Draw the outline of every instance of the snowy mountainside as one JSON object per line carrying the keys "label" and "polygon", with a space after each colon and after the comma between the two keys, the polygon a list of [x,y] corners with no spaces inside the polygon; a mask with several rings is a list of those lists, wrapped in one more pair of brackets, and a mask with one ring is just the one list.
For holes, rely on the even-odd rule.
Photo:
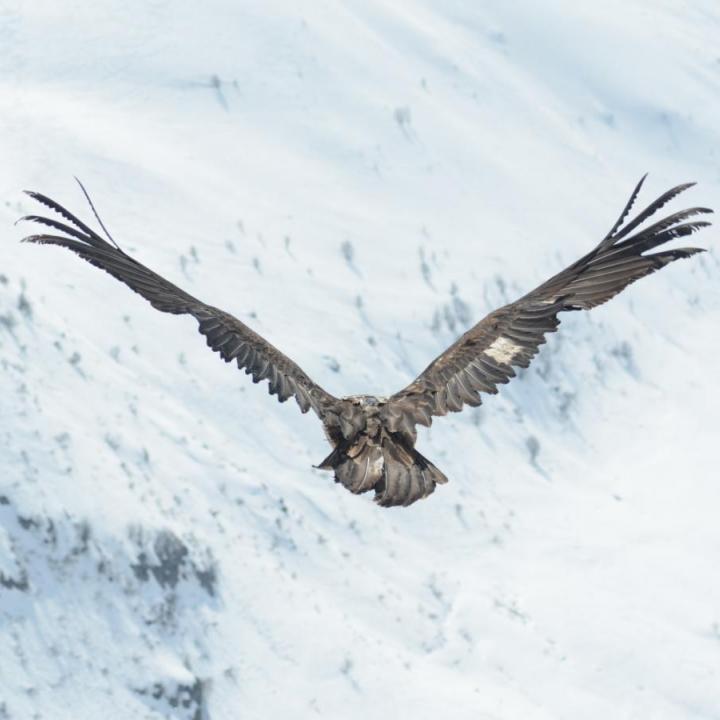
{"label": "snowy mountainside", "polygon": [[205,349],[192,318],[161,315],[124,286],[64,251],[17,244],[31,226],[12,228],[18,216],[38,210],[21,189],[38,189],[92,219],[72,175],[85,182],[106,225],[123,248],[197,297],[233,313],[284,351],[332,394],[390,393],[404,386],[467,327],[576,259],[608,231],[641,173],[651,171],[640,203],[683,181],[700,182],[671,206],[719,205],[720,12],[712,2],[504,3],[431,2],[255,3],[76,3],[0,3],[0,221],[4,229],[0,288],[0,718],[404,718],[717,718],[720,657],[718,474],[720,303],[717,231],[709,228],[691,239],[710,252],[672,265],[590,313],[569,314],[529,369],[477,409],[440,419],[420,434],[418,448],[451,478],[430,498],[407,509],[384,510],[335,486],[330,475],[311,468],[329,452],[318,420],[276,400]]}

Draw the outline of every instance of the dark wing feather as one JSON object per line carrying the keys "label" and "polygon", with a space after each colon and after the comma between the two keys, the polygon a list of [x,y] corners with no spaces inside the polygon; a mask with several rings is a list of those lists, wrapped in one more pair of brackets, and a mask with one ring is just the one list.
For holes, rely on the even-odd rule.
{"label": "dark wing feather", "polygon": [[527,367],[545,341],[545,335],[555,331],[559,324],[558,314],[563,311],[589,309],[607,301],[631,283],[680,258],[687,258],[703,250],[693,247],[667,250],[649,254],[644,253],[672,239],[689,235],[710,223],[702,221],[683,222],[690,218],[713,211],[698,207],[678,212],[628,237],[641,224],[669,201],[693,184],[680,185],[665,193],[625,226],[623,224],[642,186],[644,177],[637,186],[618,220],[609,233],[591,252],[520,299],[491,313],[462,336],[440,356],[433,361],[413,383],[390,398],[383,410],[391,430],[414,434],[416,423],[429,426],[433,415],[441,416],[450,411],[459,412],[465,405],[476,406],[481,403],[480,393],[497,393],[497,385],[507,383],[515,374],[513,367]]}
{"label": "dark wing feather", "polygon": [[256,383],[267,378],[270,394],[276,394],[281,403],[294,396],[303,413],[312,408],[322,418],[326,409],[336,405],[339,401],[314,383],[299,366],[238,319],[227,313],[200,301],[152,271],[116,247],[107,242],[89,227],[56,202],[38,193],[28,192],[31,197],[61,215],[65,222],[42,216],[30,215],[21,219],[43,224],[53,229],[55,233],[34,235],[24,238],[24,242],[58,245],[73,251],[85,260],[109,273],[146,299],[159,311],[176,314],[190,314],[198,320],[200,333],[205,336],[208,346],[220,354],[226,362],[235,361]]}

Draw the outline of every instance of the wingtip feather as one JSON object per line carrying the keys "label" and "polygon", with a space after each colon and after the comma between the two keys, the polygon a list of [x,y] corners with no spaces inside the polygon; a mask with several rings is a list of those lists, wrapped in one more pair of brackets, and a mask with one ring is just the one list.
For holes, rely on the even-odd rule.
{"label": "wingtip feather", "polygon": [[47,242],[46,236],[39,234],[41,235],[32,235],[24,237],[19,241],[22,243],[32,243],[43,244],[43,242]]}

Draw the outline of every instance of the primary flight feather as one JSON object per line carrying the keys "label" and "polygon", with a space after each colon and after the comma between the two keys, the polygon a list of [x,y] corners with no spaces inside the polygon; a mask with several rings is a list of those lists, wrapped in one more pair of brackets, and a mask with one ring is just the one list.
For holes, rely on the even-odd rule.
{"label": "primary flight feather", "polygon": [[59,215],[62,220],[32,214],[23,218],[50,227],[59,234],[38,234],[24,238],[25,242],[63,246],[120,280],[163,312],[194,315],[209,346],[227,362],[234,360],[256,383],[267,378],[270,392],[283,402],[293,396],[304,414],[311,408],[322,421],[332,452],[317,467],[334,472],[336,481],[355,494],[375,490],[374,500],[381,506],[409,505],[433,492],[437,484],[447,483],[445,475],[415,449],[417,424],[429,426],[433,417],[460,411],[464,405],[481,405],[481,393],[497,393],[497,385],[507,383],[515,374],[513,367],[527,367],[545,340],[545,334],[557,330],[559,312],[588,309],[605,302],[632,283],[678,259],[687,258],[704,250],[692,247],[649,252],[672,239],[688,235],[711,223],[693,218],[713,211],[699,206],[675,213],[642,229],[637,229],[669,201],[694,184],[682,184],[668,191],[630,221],[625,223],[644,181],[642,177],[610,232],[585,256],[516,301],[490,313],[439,356],[408,386],[387,399],[364,395],[337,398],[322,389],[298,365],[234,316],[200,301],[127,255],[110,239],[110,243],[51,198],[32,191],[28,195]]}

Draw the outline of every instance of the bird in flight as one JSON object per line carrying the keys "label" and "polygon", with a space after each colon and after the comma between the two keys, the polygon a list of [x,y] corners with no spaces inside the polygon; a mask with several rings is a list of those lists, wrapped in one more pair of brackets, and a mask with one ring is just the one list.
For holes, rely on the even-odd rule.
{"label": "bird in flight", "polygon": [[674,213],[643,228],[639,227],[663,206],[695,183],[682,184],[669,190],[631,220],[627,219],[646,177],[641,179],[609,233],[586,255],[521,298],[490,313],[458,339],[406,387],[388,398],[361,395],[337,398],[319,386],[298,365],[237,318],[188,294],[122,251],[105,228],[86,192],[86,197],[107,240],[51,198],[32,191],[29,196],[56,213],[62,219],[33,215],[22,218],[49,227],[53,232],[24,237],[25,242],[63,246],[126,284],[162,312],[193,315],[209,347],[227,362],[233,361],[257,382],[267,379],[269,392],[284,402],[293,396],[303,413],[312,409],[322,423],[332,451],[317,467],[334,472],[334,479],[354,494],[375,490],[374,500],[381,506],[407,506],[431,494],[437,485],[447,483],[446,475],[415,449],[417,424],[430,426],[433,417],[461,411],[465,405],[480,406],[482,393],[497,394],[497,387],[515,377],[514,367],[526,368],[545,341],[545,334],[557,331],[560,312],[590,309],[612,298],[631,283],[681,258],[687,258],[704,250],[690,247],[648,252],[675,238],[688,235],[711,223],[693,218],[713,211],[699,206]]}

